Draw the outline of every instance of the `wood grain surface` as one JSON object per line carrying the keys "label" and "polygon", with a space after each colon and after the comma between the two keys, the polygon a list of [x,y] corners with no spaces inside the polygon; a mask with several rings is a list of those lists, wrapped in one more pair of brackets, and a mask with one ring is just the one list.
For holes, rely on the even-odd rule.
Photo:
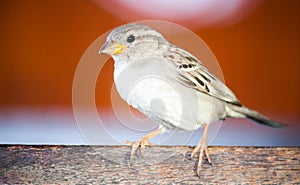
{"label": "wood grain surface", "polygon": [[0,184],[300,184],[300,147],[225,147],[213,146],[208,148],[212,159],[213,164],[211,165],[205,160],[203,164],[202,173],[200,179],[196,174],[197,157],[193,159],[189,159],[193,147],[183,146],[152,146],[145,149],[143,155],[138,151],[133,165],[129,167],[129,162],[130,146],[24,146],[0,145]]}

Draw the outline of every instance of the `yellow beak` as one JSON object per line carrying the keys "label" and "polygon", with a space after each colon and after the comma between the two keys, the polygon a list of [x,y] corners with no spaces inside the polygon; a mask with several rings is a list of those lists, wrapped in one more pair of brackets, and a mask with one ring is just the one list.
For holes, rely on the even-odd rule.
{"label": "yellow beak", "polygon": [[102,54],[114,55],[122,53],[124,48],[126,48],[126,46],[111,42],[106,41],[101,48],[100,47],[99,53]]}

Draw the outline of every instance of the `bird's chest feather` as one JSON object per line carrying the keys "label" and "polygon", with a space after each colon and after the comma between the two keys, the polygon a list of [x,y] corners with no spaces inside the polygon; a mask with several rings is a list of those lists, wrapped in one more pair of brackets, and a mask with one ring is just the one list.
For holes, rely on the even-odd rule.
{"label": "bird's chest feather", "polygon": [[177,129],[190,130],[194,130],[214,119],[211,114],[214,112],[214,104],[208,96],[198,92],[193,89],[184,86],[177,81],[176,81],[174,69],[170,68],[170,66],[163,66],[161,61],[157,61],[154,59],[150,61],[144,61],[138,64],[124,66],[114,71],[114,77],[117,90],[122,98],[129,104],[138,109],[148,117],[158,123],[166,127]]}

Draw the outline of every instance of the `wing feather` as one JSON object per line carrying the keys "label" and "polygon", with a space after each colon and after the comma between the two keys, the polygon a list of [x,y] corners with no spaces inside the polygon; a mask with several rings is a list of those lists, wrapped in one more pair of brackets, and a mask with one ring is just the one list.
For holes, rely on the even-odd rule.
{"label": "wing feather", "polygon": [[197,58],[188,52],[174,45],[170,45],[168,52],[164,53],[164,57],[171,62],[176,66],[178,71],[177,80],[184,85],[219,99],[225,102],[240,106],[242,106],[234,94],[227,86],[211,73],[208,70]]}

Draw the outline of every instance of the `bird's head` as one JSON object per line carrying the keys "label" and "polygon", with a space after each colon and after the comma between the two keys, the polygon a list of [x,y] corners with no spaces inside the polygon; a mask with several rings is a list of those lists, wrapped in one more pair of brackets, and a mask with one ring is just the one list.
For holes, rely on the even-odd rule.
{"label": "bird's head", "polygon": [[132,58],[139,59],[144,57],[148,57],[153,56],[154,52],[161,51],[161,46],[162,48],[163,43],[168,43],[164,37],[158,32],[150,27],[146,25],[134,23],[132,24],[128,24],[117,28],[112,31],[108,36],[106,41],[100,49],[99,53],[103,54],[107,54],[111,56],[115,59],[116,58],[122,59],[127,58],[131,59]]}

